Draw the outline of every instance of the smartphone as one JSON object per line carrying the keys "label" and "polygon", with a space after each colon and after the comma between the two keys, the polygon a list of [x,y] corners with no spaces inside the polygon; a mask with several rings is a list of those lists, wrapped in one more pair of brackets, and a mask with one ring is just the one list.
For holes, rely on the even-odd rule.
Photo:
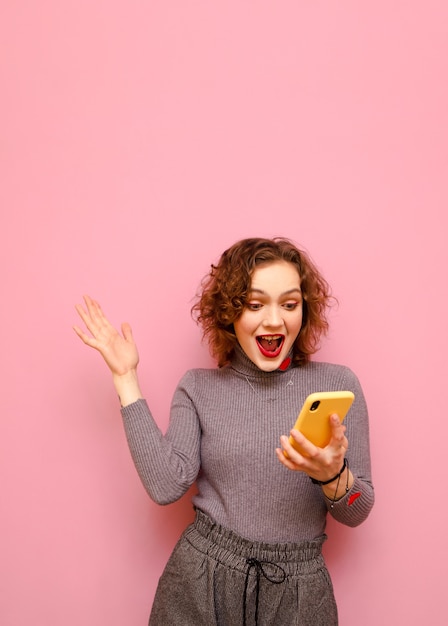
{"label": "smartphone", "polygon": [[[352,404],[354,399],[354,394],[349,391],[334,391],[330,392],[316,392],[311,394],[306,398],[295,424],[294,429],[298,430],[309,440],[315,445],[322,448],[330,443],[331,433],[330,416],[335,413],[339,416],[341,423],[342,423]],[[297,442],[290,436],[289,440],[292,446],[298,451],[303,454]],[[285,450],[284,455],[288,456]]]}

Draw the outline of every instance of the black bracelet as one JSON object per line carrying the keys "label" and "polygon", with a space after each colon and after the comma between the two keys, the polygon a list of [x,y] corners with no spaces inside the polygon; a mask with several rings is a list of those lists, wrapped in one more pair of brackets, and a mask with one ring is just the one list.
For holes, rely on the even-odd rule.
{"label": "black bracelet", "polygon": [[313,478],[311,478],[312,483],[315,484],[322,486],[332,483],[334,481],[339,478],[347,466],[347,460],[348,459],[344,458],[343,466],[342,467],[338,474],[336,475],[332,478],[326,481],[320,481]]}

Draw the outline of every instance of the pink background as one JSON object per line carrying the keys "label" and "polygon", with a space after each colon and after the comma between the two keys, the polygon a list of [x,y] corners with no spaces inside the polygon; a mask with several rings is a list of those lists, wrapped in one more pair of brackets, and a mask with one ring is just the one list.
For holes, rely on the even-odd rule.
{"label": "pink background", "polygon": [[326,555],[334,580],[342,626],[446,624],[446,403],[441,396],[447,385],[447,217],[448,4],[443,0],[411,1],[208,1],[31,0],[27,2],[3,2],[0,11],[1,128],[0,169],[2,304],[1,308],[0,563],[0,621],[3,626],[138,626],[146,624],[157,580],[177,537],[192,515],[188,497],[170,507],[158,507],[147,498],[131,462],[110,377],[99,356],[83,346],[70,327],[78,320],[73,306],[86,292],[98,298],[114,323],[130,320],[140,349],[142,385],[160,425],[165,429],[172,392],[185,369],[212,364],[188,311],[201,278],[224,248],[243,236],[288,236],[307,248],[332,285],[341,305],[332,315],[332,331],[318,358],[349,364],[360,376],[370,408],[373,464],[377,503],[368,521],[355,530],[330,524]]}

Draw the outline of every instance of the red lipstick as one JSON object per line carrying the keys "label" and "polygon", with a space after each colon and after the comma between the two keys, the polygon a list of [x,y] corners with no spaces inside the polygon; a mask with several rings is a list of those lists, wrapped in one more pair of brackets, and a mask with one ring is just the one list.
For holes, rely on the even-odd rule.
{"label": "red lipstick", "polygon": [[273,359],[277,358],[280,354],[283,346],[284,340],[284,335],[263,335],[256,338],[258,347],[262,355],[267,358]]}

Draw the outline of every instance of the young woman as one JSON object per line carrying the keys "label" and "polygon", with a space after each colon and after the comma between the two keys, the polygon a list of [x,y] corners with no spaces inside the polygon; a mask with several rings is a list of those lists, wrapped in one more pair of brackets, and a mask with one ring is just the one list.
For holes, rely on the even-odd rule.
{"label": "young woman", "polygon": [[[143,484],[153,500],[164,505],[179,499],[196,480],[197,492],[193,499],[197,519],[184,531],[160,579],[149,622],[150,626],[292,626],[336,626],[337,612],[331,581],[321,553],[328,513],[343,524],[354,527],[365,520],[373,506],[374,494],[371,480],[367,408],[358,379],[348,367],[310,360],[328,326],[326,312],[331,299],[328,285],[306,253],[285,238],[240,240],[224,253],[205,279],[193,310],[219,367],[189,370],[180,381],[173,398],[169,426],[164,436],[153,418],[140,389],[137,374],[138,354],[129,324],[122,324],[122,335],[109,324],[98,303],[88,297],[78,311],[90,334],[75,326],[75,330],[84,343],[100,351],[111,371],[119,399],[130,451]],[[292,447],[287,436],[307,395],[315,391],[351,390],[356,397],[343,426],[336,415],[331,416],[332,438],[325,448],[316,447],[295,429],[290,432],[304,454]]]}

